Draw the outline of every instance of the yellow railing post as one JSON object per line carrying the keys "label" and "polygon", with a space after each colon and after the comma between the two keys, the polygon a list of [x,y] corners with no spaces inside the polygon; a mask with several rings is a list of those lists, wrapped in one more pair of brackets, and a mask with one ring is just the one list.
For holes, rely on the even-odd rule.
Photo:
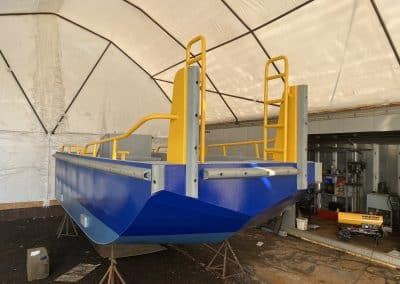
{"label": "yellow railing post", "polygon": [[155,149],[153,149],[153,152],[158,153],[159,153],[161,149],[168,149],[168,146],[166,145],[160,145]]}
{"label": "yellow railing post", "polygon": [[126,155],[130,154],[129,153],[129,151],[119,151],[116,153],[120,155],[120,159],[122,160],[126,160]]}
{"label": "yellow railing post", "polygon": [[[206,101],[206,41],[204,36],[200,35],[191,40],[187,45],[186,50],[186,67],[188,67],[194,63],[200,63],[201,72],[200,77],[200,134],[199,159],[201,163],[205,163],[205,123]],[[200,55],[192,56],[191,52],[191,48],[193,44],[199,42],[200,42],[201,46],[201,50]]]}
{"label": "yellow railing post", "polygon": [[97,156],[97,144],[95,144],[94,143],[93,148],[92,156],[95,157]]}
{"label": "yellow railing post", "polygon": [[[267,61],[265,66],[264,87],[264,139],[263,156],[264,160],[267,160],[269,154],[282,153],[283,158],[283,162],[287,162],[288,142],[288,96],[289,92],[288,77],[289,69],[288,64],[288,60],[286,56],[277,56]],[[278,128],[283,128],[283,145],[282,149],[268,147],[268,130],[272,128],[276,128],[278,133]],[[281,99],[275,99],[269,100],[269,81],[274,80],[279,78],[283,79],[284,88],[283,89],[283,94]],[[268,110],[269,106],[278,103],[282,109],[283,115],[283,122],[274,124],[268,124]],[[279,61],[282,60],[284,64],[284,71],[285,72],[270,76],[269,73],[269,69],[270,65],[277,61]]]}
{"label": "yellow railing post", "polygon": [[284,162],[287,162],[288,148],[288,119],[289,99],[289,80],[288,76],[289,70],[288,60],[287,57],[283,57],[284,61],[285,74],[284,79],[284,130],[283,128],[284,134],[284,145],[283,158]]}
{"label": "yellow railing post", "polygon": [[255,150],[255,152],[256,158],[260,158],[259,149],[259,148],[258,144],[254,144]]}
{"label": "yellow railing post", "polygon": [[113,139],[112,150],[112,159],[115,160],[117,159],[117,139]]}
{"label": "yellow railing post", "polygon": [[222,148],[223,156],[226,157],[227,155],[226,146],[222,146]]}

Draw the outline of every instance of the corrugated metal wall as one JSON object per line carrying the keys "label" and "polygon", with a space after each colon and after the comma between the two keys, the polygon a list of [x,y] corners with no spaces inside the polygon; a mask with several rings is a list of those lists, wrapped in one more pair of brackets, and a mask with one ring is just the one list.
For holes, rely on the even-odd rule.
{"label": "corrugated metal wall", "polygon": [[[380,181],[385,181],[389,187],[390,192],[400,195],[398,155],[399,157],[400,145],[380,145],[380,161],[379,165],[380,171],[379,177]],[[228,142],[243,141],[262,139],[262,126],[250,126],[248,127],[243,127],[220,129],[211,129],[207,134],[207,144]],[[366,163],[364,190],[364,195],[372,191],[373,185],[372,160],[372,144],[358,144],[359,149],[371,149],[371,151],[362,151],[361,159]],[[250,158],[254,158],[255,156],[253,146],[239,146],[237,147],[229,147],[227,150],[229,156],[240,156]],[[351,160],[351,153],[349,152],[345,153],[343,152],[338,154],[338,168],[345,169],[346,160]],[[321,161],[325,164],[324,168],[332,163],[332,153],[321,153]],[[212,156],[217,155],[221,155],[221,149],[211,149],[207,152]],[[341,144],[337,147],[352,148],[352,144]]]}
{"label": "corrugated metal wall", "polygon": [[390,190],[390,192],[400,194],[399,165],[398,158],[399,160],[400,145],[380,145],[380,160],[379,164],[380,172],[379,179],[386,182]]}

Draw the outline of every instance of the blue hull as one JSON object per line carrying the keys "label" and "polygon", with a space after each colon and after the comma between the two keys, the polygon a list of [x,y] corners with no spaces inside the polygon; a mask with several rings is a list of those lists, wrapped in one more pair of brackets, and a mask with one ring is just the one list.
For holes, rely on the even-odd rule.
{"label": "blue hull", "polygon": [[[296,175],[253,178],[214,179],[202,179],[202,173],[205,168],[221,167],[228,168],[247,168],[277,166],[297,166],[292,163],[254,162],[250,163],[240,162],[199,164],[199,198],[192,198],[185,195],[185,165],[175,165],[165,164],[165,180],[163,189],[152,194],[150,181],[116,174],[73,164],[56,158],[56,197],[68,213],[92,241],[99,244],[120,243],[198,243],[223,241],[250,224],[254,225],[272,218],[297,199],[302,191],[298,191]],[[83,159],[150,169],[153,163],[121,161],[79,156]],[[314,163],[308,163],[308,183],[312,184],[314,175]]]}

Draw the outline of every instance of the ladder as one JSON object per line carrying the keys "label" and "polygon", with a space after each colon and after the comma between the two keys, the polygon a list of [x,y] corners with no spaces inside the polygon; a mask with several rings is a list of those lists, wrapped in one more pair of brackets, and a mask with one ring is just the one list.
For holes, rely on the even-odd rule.
{"label": "ladder", "polygon": [[[267,160],[269,155],[276,156],[273,154],[281,153],[283,158],[282,162],[287,162],[288,142],[288,97],[289,93],[288,76],[288,60],[286,56],[278,56],[272,58],[267,61],[265,66],[264,89],[264,141],[263,156],[264,160]],[[283,80],[283,91],[281,99],[269,99],[269,82],[278,79]],[[279,106],[281,111],[280,110],[279,118],[276,123],[273,124],[269,123],[268,115],[269,115],[269,106]],[[284,71],[275,75],[269,75],[269,71],[270,65],[279,61],[283,61]],[[276,129],[274,147],[269,147],[268,130],[271,129]],[[278,149],[277,147],[277,139],[278,129],[283,129],[283,142]]]}

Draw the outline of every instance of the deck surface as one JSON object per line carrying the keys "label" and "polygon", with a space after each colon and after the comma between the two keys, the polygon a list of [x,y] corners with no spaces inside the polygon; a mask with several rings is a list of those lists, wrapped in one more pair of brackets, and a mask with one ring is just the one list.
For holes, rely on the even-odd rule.
{"label": "deck surface", "polygon": [[[226,283],[400,283],[400,272],[347,254],[323,247],[292,237],[283,238],[255,229],[240,233],[233,238],[231,243],[245,268],[249,272],[246,277],[230,280]],[[100,264],[101,265],[78,283],[96,283],[106,271],[108,262],[97,255],[89,241],[83,236],[76,238],[62,238],[57,240],[55,234],[61,217],[54,217],[46,219],[29,219],[0,223],[0,283],[26,283],[25,260],[26,249],[38,246],[45,246],[49,249],[51,273],[48,279],[37,281],[32,283],[54,283],[53,280],[80,263]],[[212,256],[209,250],[200,245],[179,245],[158,253],[118,260],[119,269],[128,283],[225,283],[209,272],[205,271],[204,265]],[[257,246],[257,242],[262,242],[262,246]]]}

